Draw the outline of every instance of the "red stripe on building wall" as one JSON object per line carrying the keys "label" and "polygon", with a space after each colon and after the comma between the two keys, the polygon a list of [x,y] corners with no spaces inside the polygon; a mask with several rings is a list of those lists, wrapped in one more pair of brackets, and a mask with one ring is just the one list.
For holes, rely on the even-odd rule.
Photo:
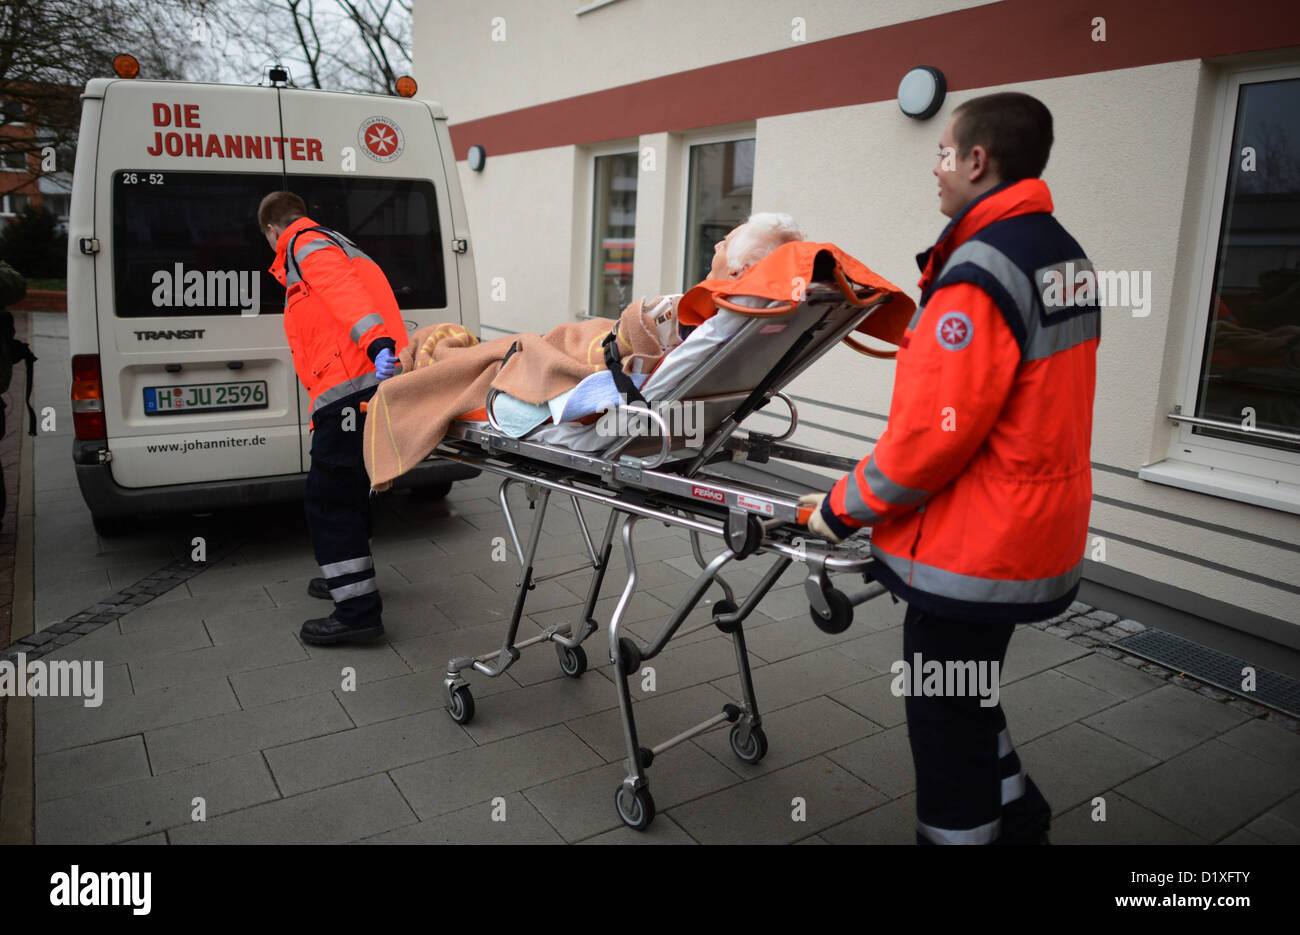
{"label": "red stripe on building wall", "polygon": [[[1300,45],[1300,16],[1295,0],[1261,0],[1226,3],[1221,0],[1007,0],[997,3],[884,27],[616,87],[450,126],[456,159],[464,159],[470,145],[478,144],[494,155],[720,125],[771,116],[894,99],[902,74],[917,64],[933,65],[945,73],[949,90],[963,90]],[[1105,18],[1106,42],[1091,39],[1094,17]]]}

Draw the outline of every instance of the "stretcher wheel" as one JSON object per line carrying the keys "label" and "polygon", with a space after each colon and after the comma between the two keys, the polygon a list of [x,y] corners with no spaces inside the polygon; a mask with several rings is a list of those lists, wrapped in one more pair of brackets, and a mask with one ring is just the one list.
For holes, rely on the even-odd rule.
{"label": "stretcher wheel", "polygon": [[616,790],[616,807],[620,818],[626,825],[634,830],[640,831],[648,827],[655,815],[655,805],[648,788],[643,787],[636,790],[630,808],[626,805],[626,791],[621,784]]}
{"label": "stretcher wheel", "polygon": [[448,707],[448,711],[453,720],[459,724],[467,724],[473,719],[475,711],[474,702],[469,686],[458,686],[452,693],[451,702]]}
{"label": "stretcher wheel", "polygon": [[746,763],[757,764],[763,759],[768,751],[768,741],[761,727],[755,726],[750,729],[748,743],[742,745],[740,739],[740,725],[734,725],[730,732],[729,739],[732,750],[739,759]]}
{"label": "stretcher wheel", "polygon": [[619,665],[620,673],[625,676],[631,676],[637,673],[641,665],[642,655],[639,649],[633,641],[626,637],[620,637],[618,645],[619,649]]}
{"label": "stretcher wheel", "polygon": [[584,649],[580,646],[571,648],[561,646],[557,644],[557,655],[559,656],[561,671],[570,678],[577,678],[584,674],[588,666],[588,660]]}
{"label": "stretcher wheel", "polygon": [[851,625],[853,618],[853,606],[848,597],[842,592],[832,588],[824,593],[830,608],[831,614],[829,619],[823,618],[815,609],[810,611],[814,624],[822,631],[829,634],[838,634],[844,632]]}
{"label": "stretcher wheel", "polygon": [[733,517],[729,519],[724,531],[726,544],[736,555],[736,560],[740,561],[751,555],[764,543],[764,528],[758,517],[752,514],[744,514],[743,519]]}
{"label": "stretcher wheel", "polygon": [[724,599],[716,602],[713,606],[712,611],[714,624],[722,633],[727,634],[735,632],[740,626],[739,621],[731,623],[725,623],[717,618],[724,615],[735,613],[738,609],[737,605],[733,602]]}

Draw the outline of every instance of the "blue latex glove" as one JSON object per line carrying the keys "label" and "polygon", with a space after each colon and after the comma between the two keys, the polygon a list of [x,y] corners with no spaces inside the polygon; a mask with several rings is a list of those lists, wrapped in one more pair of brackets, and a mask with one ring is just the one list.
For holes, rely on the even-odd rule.
{"label": "blue latex glove", "polygon": [[376,374],[381,381],[391,377],[396,373],[399,367],[399,359],[387,348],[382,348],[376,356],[375,360]]}

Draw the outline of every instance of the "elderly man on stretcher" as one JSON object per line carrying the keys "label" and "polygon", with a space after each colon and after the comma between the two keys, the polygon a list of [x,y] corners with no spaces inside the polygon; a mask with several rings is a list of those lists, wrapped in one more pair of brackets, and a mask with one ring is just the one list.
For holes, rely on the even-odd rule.
{"label": "elderly man on stretcher", "polygon": [[[373,488],[382,489],[435,450],[453,421],[488,421],[506,435],[589,452],[611,443],[600,417],[630,399],[658,399],[749,319],[743,309],[787,306],[811,280],[815,257],[828,250],[849,280],[894,294],[899,299],[872,320],[871,334],[887,339],[901,333],[913,306],[899,290],[833,245],[806,242],[789,214],[757,213],[717,243],[709,278],[682,296],[666,296],[629,304],[613,327],[601,318],[562,324],[543,335],[527,333],[481,342],[458,324],[442,324],[417,331],[402,356],[403,373],[382,383],[368,408],[364,453]],[[738,311],[719,306],[717,299],[725,293]]]}

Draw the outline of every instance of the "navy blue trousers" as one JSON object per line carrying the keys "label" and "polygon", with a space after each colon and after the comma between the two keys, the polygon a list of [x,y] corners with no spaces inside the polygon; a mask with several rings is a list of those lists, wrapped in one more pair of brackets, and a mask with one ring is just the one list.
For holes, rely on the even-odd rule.
{"label": "navy blue trousers", "polygon": [[313,412],[311,463],[305,491],[305,508],[314,554],[335,603],[333,616],[347,626],[369,626],[379,621],[382,610],[369,543],[372,530],[370,482],[364,466],[362,445],[364,420],[359,404],[374,395],[373,387]]}
{"label": "navy blue trousers", "polygon": [[[904,701],[916,775],[918,843],[941,844],[1037,844],[1047,833],[1052,809],[1024,771],[1013,747],[1001,704],[983,706],[979,694],[907,695]],[[999,675],[1015,625],[966,622],[936,617],[909,606],[904,621],[904,658],[910,666],[918,653],[924,661],[965,663],[971,661],[984,666],[997,662]]]}

